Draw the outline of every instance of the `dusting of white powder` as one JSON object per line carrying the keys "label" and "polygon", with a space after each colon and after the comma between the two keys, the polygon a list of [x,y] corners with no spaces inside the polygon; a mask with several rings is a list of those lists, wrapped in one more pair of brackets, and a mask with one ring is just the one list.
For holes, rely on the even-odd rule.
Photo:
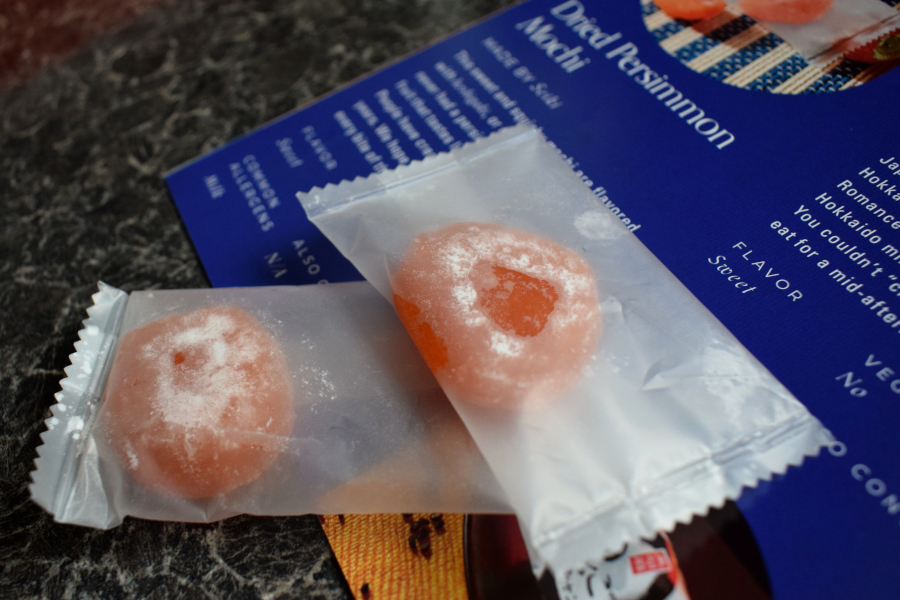
{"label": "dusting of white powder", "polygon": [[77,416],[73,416],[67,423],[66,429],[66,433],[79,432],[83,430],[84,426],[84,421],[82,417]]}
{"label": "dusting of white powder", "polygon": [[491,350],[495,353],[501,356],[507,356],[512,357],[519,356],[526,348],[524,341],[517,336],[508,334],[504,332],[495,330],[490,333]]}
{"label": "dusting of white powder", "polygon": [[624,233],[624,228],[618,223],[618,219],[613,219],[608,211],[602,212],[598,210],[591,210],[583,213],[575,219],[574,224],[579,233],[586,238],[592,240],[614,240],[620,238]]}
{"label": "dusting of white powder", "polygon": [[319,385],[318,396],[322,398],[336,399],[334,393],[336,388],[333,382],[329,378],[329,373],[327,370],[320,368],[312,368],[311,371],[315,375],[317,384]]}
{"label": "dusting of white powder", "polygon": [[[559,296],[545,328],[550,331],[580,322],[599,307],[586,307],[578,298],[585,295],[589,297],[596,284],[590,273],[578,273],[573,269],[581,266],[569,257],[561,257],[559,251],[532,240],[524,240],[513,233],[473,227],[443,242],[439,254],[439,268],[446,269],[452,284],[450,294],[454,304],[453,308],[467,326],[476,327],[484,324],[487,319],[480,308],[478,290],[469,275],[478,264],[488,260],[493,264],[551,283]],[[520,337],[495,330],[490,336],[491,350],[501,356],[515,357],[526,351],[528,346]]]}
{"label": "dusting of white powder", "polygon": [[[165,422],[191,428],[218,422],[233,399],[254,393],[254,382],[249,381],[239,367],[257,360],[265,350],[257,337],[238,330],[239,325],[231,315],[211,313],[192,320],[189,328],[180,332],[166,333],[144,347],[142,358],[156,362],[158,367],[157,388],[158,393],[153,405]],[[185,368],[174,361],[177,352],[189,357],[201,356],[200,360],[191,361],[190,378],[184,375]],[[189,455],[196,449],[188,438],[185,445]]]}
{"label": "dusting of white powder", "polygon": [[131,469],[134,470],[139,466],[139,459],[132,446],[131,441],[126,439],[125,444],[125,450],[129,463]]}

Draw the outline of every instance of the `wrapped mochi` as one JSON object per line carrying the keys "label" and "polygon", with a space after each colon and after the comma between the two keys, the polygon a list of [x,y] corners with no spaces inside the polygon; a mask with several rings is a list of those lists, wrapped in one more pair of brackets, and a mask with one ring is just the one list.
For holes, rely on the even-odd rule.
{"label": "wrapped mochi", "polygon": [[579,597],[566,582],[585,564],[620,550],[626,541],[649,538],[739,495],[743,489],[801,462],[831,439],[827,431],[591,193],[537,130],[517,125],[448,153],[375,175],[296,194],[310,218],[394,307],[426,361],[481,450],[517,514],[536,573],[550,566],[565,598]]}
{"label": "wrapped mochi", "polygon": [[127,294],[102,283],[95,297],[45,431],[31,490],[34,501],[53,513],[57,521],[103,528],[115,526],[126,516],[160,520],[209,522],[239,514],[272,515],[403,512],[509,512],[508,503],[485,462],[391,308],[372,286],[362,282],[319,286],[150,291]]}

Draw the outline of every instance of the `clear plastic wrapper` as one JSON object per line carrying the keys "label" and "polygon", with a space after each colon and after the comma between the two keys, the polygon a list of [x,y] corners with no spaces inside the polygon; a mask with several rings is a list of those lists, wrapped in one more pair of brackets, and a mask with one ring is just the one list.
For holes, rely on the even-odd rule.
{"label": "clear plastic wrapper", "polygon": [[600,561],[628,540],[646,539],[700,514],[811,455],[831,438],[821,425],[594,196],[538,131],[519,125],[445,154],[386,172],[297,195],[311,219],[395,307],[502,485],[517,515],[537,572],[549,564],[565,597],[579,596],[566,582],[588,561]]}
{"label": "clear plastic wrapper", "polygon": [[42,439],[31,488],[32,498],[62,522],[104,528],[115,526],[126,516],[163,520],[209,522],[238,514],[275,515],[399,512],[509,512],[508,503],[474,443],[432,376],[390,306],[368,283],[350,283],[322,286],[151,291],[126,294],[102,283],[85,321]]}

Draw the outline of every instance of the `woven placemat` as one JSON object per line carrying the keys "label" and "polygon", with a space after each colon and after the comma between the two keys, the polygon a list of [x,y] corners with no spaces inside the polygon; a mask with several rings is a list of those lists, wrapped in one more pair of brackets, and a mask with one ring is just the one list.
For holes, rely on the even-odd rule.
{"label": "woven placemat", "polygon": [[[751,90],[756,90],[779,94],[807,94],[839,91],[860,85],[877,77],[896,66],[897,60],[871,64],[840,57],[824,61],[807,61],[789,44],[732,6],[710,19],[691,22],[671,18],[658,8],[652,0],[640,0],[645,26],[665,51],[693,70],[729,85]],[[900,0],[882,0],[886,4],[900,11]]]}

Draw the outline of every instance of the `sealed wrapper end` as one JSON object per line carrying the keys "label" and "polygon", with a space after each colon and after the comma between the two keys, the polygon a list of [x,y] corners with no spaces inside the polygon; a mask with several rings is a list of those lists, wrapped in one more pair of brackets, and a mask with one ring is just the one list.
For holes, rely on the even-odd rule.
{"label": "sealed wrapper end", "polygon": [[32,489],[33,499],[62,522],[105,528],[118,524],[126,515],[162,520],[208,522],[239,514],[280,515],[393,512],[502,512],[510,510],[501,489],[388,303],[367,283],[321,286],[134,292],[129,295],[102,284],[82,330],[40,447]]}
{"label": "sealed wrapper end", "polygon": [[66,377],[60,382],[62,390],[55,395],[56,404],[51,407],[51,417],[46,420],[47,431],[41,435],[43,444],[39,447],[30,489],[33,500],[56,517],[56,521],[103,528],[116,521],[105,498],[91,489],[100,481],[96,445],[89,433],[95,419],[128,297],[126,293],[101,282],[97,293],[92,296],[93,305],[88,308],[88,316],[79,332],[79,340],[75,342],[75,353],[70,355],[71,365],[65,368]]}
{"label": "sealed wrapper end", "polygon": [[589,597],[573,578],[589,562],[617,552],[626,541],[647,538],[739,496],[741,490],[801,462],[831,440],[829,433],[689,292],[592,193],[537,130],[518,125],[447,153],[396,169],[297,195],[311,219],[385,297],[392,299],[398,314],[491,466],[517,514],[536,572],[549,565],[565,598]]}

